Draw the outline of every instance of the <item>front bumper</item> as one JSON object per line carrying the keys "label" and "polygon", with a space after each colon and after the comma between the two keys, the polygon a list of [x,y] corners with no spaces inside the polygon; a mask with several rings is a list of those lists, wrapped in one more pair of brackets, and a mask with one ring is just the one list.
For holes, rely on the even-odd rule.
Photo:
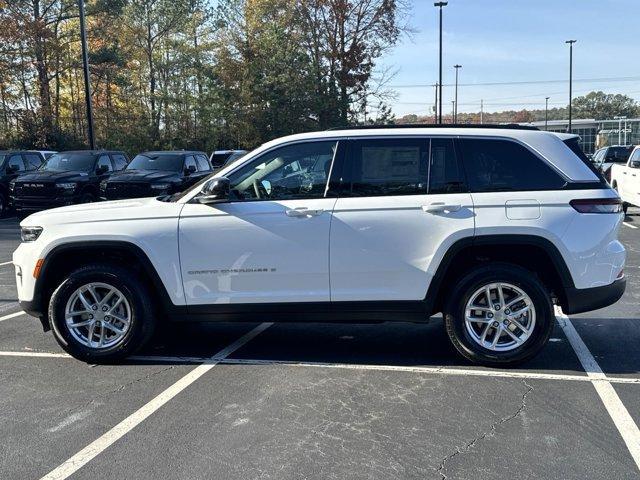
{"label": "front bumper", "polygon": [[566,305],[562,305],[564,314],[575,314],[595,310],[606,307],[613,304],[619,300],[625,292],[626,286],[626,278],[621,278],[608,285],[601,286],[583,289],[579,289],[574,287],[569,287],[565,289]]}

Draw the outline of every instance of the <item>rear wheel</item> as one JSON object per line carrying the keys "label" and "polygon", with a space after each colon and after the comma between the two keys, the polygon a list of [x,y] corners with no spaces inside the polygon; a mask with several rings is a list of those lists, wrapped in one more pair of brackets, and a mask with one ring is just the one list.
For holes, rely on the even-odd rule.
{"label": "rear wheel", "polygon": [[155,317],[150,296],[139,277],[126,269],[109,265],[92,265],[79,268],[71,273],[54,292],[51,298],[48,311],[50,324],[56,339],[63,349],[76,358],[93,363],[107,363],[116,361],[134,353],[146,343],[152,336],[155,324]]}
{"label": "rear wheel", "polygon": [[465,357],[473,362],[491,366],[512,366],[530,359],[540,351],[549,339],[553,326],[554,315],[549,293],[540,281],[533,273],[515,265],[507,264],[496,264],[477,268],[460,280],[448,299],[444,314],[447,333],[455,348]]}

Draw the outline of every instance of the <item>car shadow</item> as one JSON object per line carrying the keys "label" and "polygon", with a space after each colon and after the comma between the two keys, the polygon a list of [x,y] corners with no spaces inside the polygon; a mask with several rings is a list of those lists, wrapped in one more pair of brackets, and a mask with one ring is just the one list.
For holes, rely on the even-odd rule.
{"label": "car shadow", "polygon": [[[235,360],[282,363],[316,363],[407,367],[484,368],[473,364],[459,355],[450,343],[441,318],[435,317],[427,324],[418,324],[391,322],[375,324],[317,323],[276,323],[228,357]],[[173,325],[164,330],[146,349],[126,363],[165,363],[187,364],[202,359],[211,357],[258,324],[229,323]],[[556,324],[549,343],[537,356],[511,370],[529,372],[586,375],[584,370],[560,327]],[[608,373],[637,373],[640,369],[640,355],[627,363],[612,364],[614,370],[604,369]]]}

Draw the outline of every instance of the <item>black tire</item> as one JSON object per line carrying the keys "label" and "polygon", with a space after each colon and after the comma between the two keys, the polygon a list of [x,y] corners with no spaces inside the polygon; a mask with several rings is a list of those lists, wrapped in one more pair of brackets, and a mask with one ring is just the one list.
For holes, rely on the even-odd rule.
{"label": "black tire", "polygon": [[[145,345],[152,336],[155,328],[156,318],[153,302],[143,280],[137,275],[125,268],[104,264],[96,264],[82,267],[71,272],[52,294],[49,305],[48,316],[50,325],[56,340],[65,351],[77,359],[92,363],[113,363],[133,354]],[[91,348],[83,344],[72,335],[65,322],[65,307],[72,294],[80,287],[91,282],[97,282],[107,284],[116,288],[124,295],[131,308],[130,327],[121,340],[113,346],[102,349]]]}
{"label": "black tire", "polygon": [[[446,331],[453,345],[460,354],[472,362],[493,367],[509,367],[517,365],[532,358],[545,346],[552,332],[555,318],[549,292],[535,274],[516,265],[504,263],[498,263],[475,268],[457,282],[447,301],[443,312]],[[521,345],[509,351],[496,351],[483,347],[472,338],[465,326],[465,308],[473,293],[483,286],[495,282],[502,282],[511,284],[519,288],[530,297],[536,312],[535,325],[528,339]]]}
{"label": "black tire", "polygon": [[7,197],[2,193],[0,193],[0,218],[4,217],[8,210],[7,199]]}
{"label": "black tire", "polygon": [[623,202],[622,206],[623,212],[625,215],[626,217],[629,205],[629,204],[625,202]]}

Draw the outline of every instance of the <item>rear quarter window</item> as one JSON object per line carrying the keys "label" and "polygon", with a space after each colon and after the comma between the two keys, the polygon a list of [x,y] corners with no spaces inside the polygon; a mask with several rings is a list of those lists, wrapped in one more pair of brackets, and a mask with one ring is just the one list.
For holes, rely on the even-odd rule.
{"label": "rear quarter window", "polygon": [[522,145],[510,140],[464,138],[460,140],[461,152],[470,190],[474,192],[519,191],[551,190],[560,189],[566,185],[566,181],[550,166]]}

